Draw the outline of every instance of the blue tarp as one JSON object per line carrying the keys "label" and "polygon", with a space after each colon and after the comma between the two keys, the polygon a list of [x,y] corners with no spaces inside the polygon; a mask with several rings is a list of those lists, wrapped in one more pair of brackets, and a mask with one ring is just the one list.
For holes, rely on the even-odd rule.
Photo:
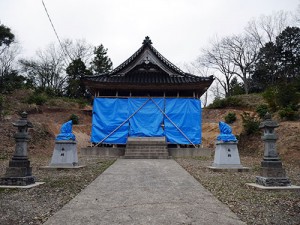
{"label": "blue tarp", "polygon": [[220,121],[219,124],[220,135],[217,136],[217,140],[225,142],[229,142],[234,141],[232,142],[237,142],[237,141],[236,137],[232,134],[232,129],[229,125],[224,122]]}
{"label": "blue tarp", "polygon": [[[91,142],[96,143],[100,142],[105,138],[113,131],[123,123],[128,117],[128,99],[108,98],[94,98],[92,125]],[[127,141],[129,124],[128,121],[123,125],[115,132],[102,142],[104,143],[117,144],[125,144]]]}
{"label": "blue tarp", "polygon": [[[164,136],[164,132],[161,126],[163,122],[163,115],[160,111],[158,107],[150,99],[147,103],[148,98],[128,98],[129,115],[131,115],[135,112],[145,103],[146,103],[130,120],[129,136],[136,137],[159,137]],[[164,99],[156,98],[152,100],[161,108],[164,109]]]}
{"label": "blue tarp", "polygon": [[60,130],[60,134],[58,134],[55,140],[74,140],[74,142],[76,138],[75,136],[72,132],[72,120],[71,120],[67,122],[62,125]]}
{"label": "blue tarp", "polygon": [[[168,142],[176,144],[191,144],[183,134],[184,133],[190,140],[194,144],[201,144],[201,105],[200,100],[194,99],[175,98],[173,99],[166,99],[166,107],[165,112],[167,116],[171,119],[171,121],[165,118],[165,131]],[[182,131],[182,134],[172,123],[172,121]]]}
{"label": "blue tarp", "polygon": [[[151,98],[130,98],[126,99],[110,98],[97,98],[94,100],[92,126],[91,142],[96,143],[103,141],[102,143],[119,144],[126,144],[128,136],[139,137],[151,137],[166,136],[168,142],[176,144],[191,144],[187,139],[174,125],[175,124],[188,138],[194,144],[201,144],[201,113],[200,100],[187,98]],[[106,137],[126,120],[128,121],[118,129],[112,135],[107,138]],[[171,122],[165,117],[161,110],[173,121]],[[162,125],[164,123],[165,130],[163,130]]]}

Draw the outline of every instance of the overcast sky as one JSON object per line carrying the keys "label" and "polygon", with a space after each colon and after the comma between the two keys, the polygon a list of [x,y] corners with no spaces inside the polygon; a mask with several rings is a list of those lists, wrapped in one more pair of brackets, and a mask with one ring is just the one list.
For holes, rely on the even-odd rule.
{"label": "overcast sky", "polygon": [[[108,54],[116,67],[134,53],[140,47],[145,36],[149,36],[153,42],[153,46],[163,55],[176,65],[195,60],[200,53],[201,48],[207,46],[209,39],[215,35],[222,36],[241,33],[249,20],[257,18],[263,14],[268,15],[280,10],[295,11],[300,0],[150,0],[43,0],[60,38],[83,39],[94,46],[102,44],[108,49]],[[0,22],[11,28],[17,39],[22,46],[24,55],[30,57],[40,48],[45,48],[49,43],[57,41],[42,4],[42,0],[0,0]]]}

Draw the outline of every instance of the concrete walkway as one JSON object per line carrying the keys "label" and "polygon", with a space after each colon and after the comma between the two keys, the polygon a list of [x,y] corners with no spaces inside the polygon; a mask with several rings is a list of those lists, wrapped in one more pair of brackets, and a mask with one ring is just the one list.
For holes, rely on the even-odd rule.
{"label": "concrete walkway", "polygon": [[139,225],[148,224],[152,225],[197,224],[203,224],[214,225],[218,224],[227,225],[231,224],[236,225],[243,224],[229,208],[218,200],[178,164],[174,160],[130,159],[119,159],[86,188],[45,223],[47,225],[86,225],[90,224],[109,225],[117,224],[128,225]]}

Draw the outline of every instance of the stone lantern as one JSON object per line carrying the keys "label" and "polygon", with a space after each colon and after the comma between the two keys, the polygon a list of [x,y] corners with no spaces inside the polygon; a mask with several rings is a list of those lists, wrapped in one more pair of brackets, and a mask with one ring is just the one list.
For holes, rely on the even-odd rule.
{"label": "stone lantern", "polygon": [[279,126],[276,121],[271,120],[271,116],[268,112],[264,118],[265,120],[260,124],[259,128],[263,130],[263,134],[262,139],[264,142],[264,155],[263,160],[261,163],[261,176],[256,176],[256,183],[260,185],[267,186],[291,186],[290,180],[286,176],[285,170],[282,167],[282,163],[278,155],[276,148],[276,143],[277,137],[275,132],[275,128]]}
{"label": "stone lantern", "polygon": [[15,150],[14,154],[12,158],[9,162],[9,167],[7,167],[6,172],[4,178],[0,178],[0,185],[24,186],[36,183],[35,182],[35,178],[32,175],[32,169],[30,166],[30,162],[28,159],[27,144],[30,137],[28,134],[28,128],[33,128],[32,123],[27,120],[27,113],[23,112],[20,119],[17,122],[13,123],[13,126],[17,127],[18,131],[14,136],[16,143]]}

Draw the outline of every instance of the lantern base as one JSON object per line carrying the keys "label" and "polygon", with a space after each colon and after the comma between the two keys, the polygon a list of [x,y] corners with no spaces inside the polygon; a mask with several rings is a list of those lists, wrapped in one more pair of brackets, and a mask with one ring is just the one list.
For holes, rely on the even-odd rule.
{"label": "lantern base", "polygon": [[30,185],[35,183],[35,177],[33,176],[28,176],[24,177],[8,177],[0,178],[0,185],[15,186],[25,186]]}
{"label": "lantern base", "polygon": [[282,186],[291,186],[291,184],[290,180],[286,177],[267,177],[257,176],[256,179],[256,184],[269,187]]}

